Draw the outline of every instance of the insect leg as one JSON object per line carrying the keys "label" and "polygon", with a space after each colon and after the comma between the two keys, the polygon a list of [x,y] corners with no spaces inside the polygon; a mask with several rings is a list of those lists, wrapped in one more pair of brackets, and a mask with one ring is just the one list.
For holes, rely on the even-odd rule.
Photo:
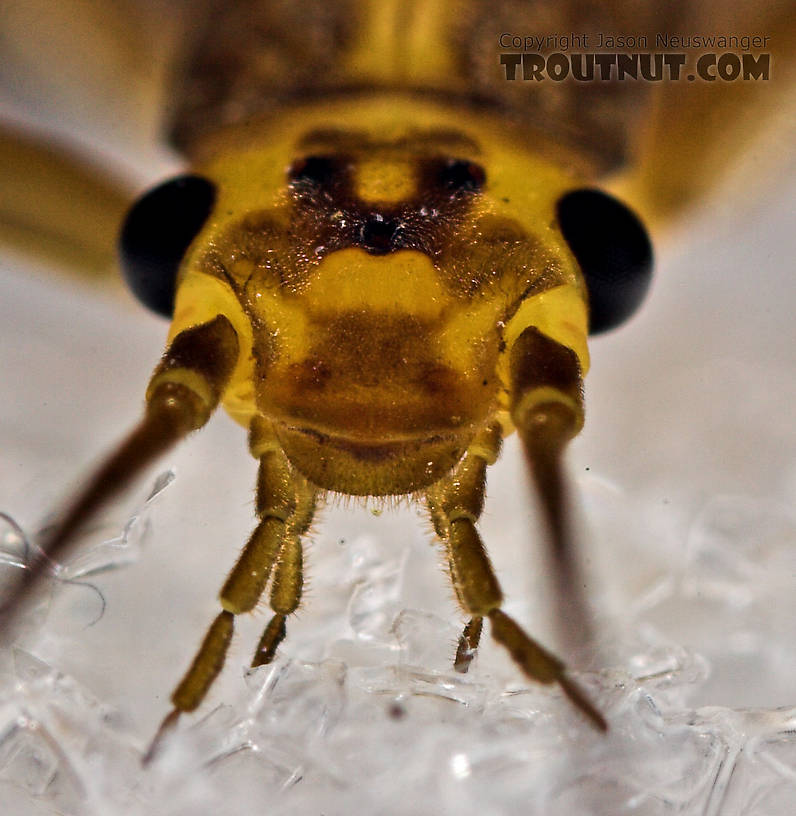
{"label": "insect leg", "polygon": [[465,670],[472,656],[472,648],[476,645],[484,617],[489,618],[494,638],[507,648],[515,661],[530,679],[546,684],[557,683],[573,703],[600,730],[606,730],[608,724],[568,674],[563,662],[535,642],[500,608],[503,600],[502,592],[475,524],[483,508],[486,466],[497,456],[499,444],[499,429],[493,426],[479,436],[451,475],[427,491],[427,500],[438,535],[444,542],[453,585],[461,607],[471,617],[460,642],[457,656],[458,670]]}
{"label": "insect leg", "polygon": [[186,330],[176,336],[153,374],[147,390],[145,415],[138,425],[99,468],[40,543],[40,554],[8,594],[0,611],[5,619],[0,621],[4,636],[21,601],[33,588],[50,560],[63,558],[76,533],[102,505],[116,494],[148,465],[180,439],[205,424],[218,403],[236,362],[238,353],[238,336],[228,319],[220,315],[213,320]]}
{"label": "insect leg", "polygon": [[[219,593],[219,598],[223,611],[211,626],[211,634],[219,619],[229,620],[230,638],[233,617],[254,610],[266,586],[278,557],[284,546],[290,518],[296,507],[295,489],[287,461],[280,449],[266,451],[261,457],[258,496],[261,502],[265,496],[267,502],[258,506],[260,521]],[[213,638],[209,634],[201,646],[194,662],[171,696],[174,708],[182,712],[191,712],[199,706],[222,667],[229,639]],[[206,669],[210,664],[214,669],[213,673]]]}
{"label": "insect leg", "polygon": [[568,652],[576,653],[593,643],[592,623],[570,529],[565,481],[562,467],[564,446],[582,429],[584,417],[581,370],[576,354],[570,349],[547,337],[534,327],[528,327],[515,341],[510,353],[511,415],[522,442],[532,479],[539,498],[547,527],[555,586],[554,596],[557,602],[556,619],[560,623],[562,640]]}
{"label": "insect leg", "polygon": [[480,617],[474,617],[466,625],[460,638],[454,662],[454,669],[461,673],[466,673],[479,645],[483,627],[483,619]]}
{"label": "insect leg", "polygon": [[286,636],[286,618],[296,610],[300,603],[303,585],[303,555],[301,538],[310,526],[314,512],[318,492],[304,480],[297,476],[298,486],[298,502],[295,512],[289,522],[289,530],[275,567],[270,593],[270,606],[275,613],[263,633],[252,660],[251,666],[255,667],[269,663],[273,660],[277,648]]}
{"label": "insect leg", "polygon": [[[501,428],[497,424],[487,429],[478,436],[450,477],[430,487],[426,493],[426,499],[437,535],[443,541],[450,542],[452,518],[464,513],[474,521],[480,516],[483,508],[487,466],[495,461],[499,453],[501,442]],[[462,673],[466,673],[478,647],[482,630],[482,616],[476,615],[467,624],[460,638],[453,668]],[[449,549],[448,554],[453,586],[460,606],[466,611],[470,611],[467,598],[463,596],[460,584],[455,573]]]}
{"label": "insect leg", "polygon": [[272,606],[276,614],[266,629],[252,665],[268,662],[285,633],[285,619],[299,604],[302,581],[300,535],[308,529],[312,519],[317,491],[293,471],[284,453],[264,422],[257,417],[253,422],[250,437],[250,449],[260,460],[256,505],[260,521],[221,589],[219,599],[223,610],[212,623],[190,667],[172,694],[173,710],[164,720],[144,760],[145,764],[153,757],[163,736],[175,726],[179,714],[197,709],[221,670],[233,635],[234,616],[254,610],[273,572]]}

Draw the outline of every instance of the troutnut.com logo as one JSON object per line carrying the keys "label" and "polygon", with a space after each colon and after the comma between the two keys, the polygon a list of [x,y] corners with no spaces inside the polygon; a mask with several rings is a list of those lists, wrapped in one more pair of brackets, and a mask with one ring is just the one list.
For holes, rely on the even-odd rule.
{"label": "troutnut.com logo", "polygon": [[[500,61],[506,80],[561,81],[570,78],[580,82],[626,80],[658,81],[699,80],[708,81],[769,80],[771,73],[771,53],[753,53],[752,49],[766,48],[771,37],[767,35],[689,35],[657,34],[653,37],[628,35],[582,34],[571,33],[564,35],[526,36],[504,33],[498,38],[501,50]],[[610,50],[618,48],[639,49],[631,51]]]}

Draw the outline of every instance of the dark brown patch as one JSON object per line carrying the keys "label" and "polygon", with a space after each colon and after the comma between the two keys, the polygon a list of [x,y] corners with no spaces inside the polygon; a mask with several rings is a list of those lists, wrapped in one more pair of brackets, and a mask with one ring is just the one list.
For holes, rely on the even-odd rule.
{"label": "dark brown patch", "polygon": [[427,359],[430,343],[429,327],[411,315],[367,311],[336,314],[325,323],[311,352],[311,359],[324,362],[334,373],[335,380],[354,386],[384,389],[388,383],[398,381],[403,382],[409,372],[415,368],[420,360]]}
{"label": "dark brown patch", "polygon": [[415,384],[430,397],[437,397],[449,394],[455,391],[460,382],[460,376],[453,370],[450,367],[438,364],[429,364],[424,366]]}
{"label": "dark brown patch", "polygon": [[332,375],[332,371],[328,364],[322,360],[315,357],[311,357],[298,364],[294,364],[290,366],[290,372],[295,379],[297,388],[303,391],[322,391],[325,387]]}
{"label": "dark brown patch", "polygon": [[340,450],[349,454],[355,459],[361,462],[375,464],[387,462],[396,458],[397,452],[394,445],[385,445],[381,446],[377,445],[357,443],[345,440],[338,440],[334,445]]}
{"label": "dark brown patch", "polygon": [[211,322],[189,328],[179,333],[172,342],[157,368],[154,377],[175,369],[188,369],[198,372],[213,391],[218,399],[236,361],[239,348],[238,336],[229,320],[224,315],[220,315]]}
{"label": "dark brown patch", "polygon": [[[485,183],[483,169],[469,161],[443,155],[429,157],[417,156],[415,163],[415,193],[401,202],[378,205],[359,199],[354,190],[355,156],[344,152],[327,155],[300,156],[293,164],[288,174],[292,204],[291,232],[298,252],[319,262],[329,253],[346,248],[360,248],[377,255],[406,250],[418,250],[434,259],[439,257],[459,228]],[[306,173],[307,166],[324,169],[323,173]]]}
{"label": "dark brown patch", "polygon": [[510,364],[512,389],[515,399],[537,387],[549,386],[559,390],[578,402],[582,397],[582,383],[580,365],[577,356],[573,350],[547,337],[534,327],[529,327],[523,331],[511,349]]}
{"label": "dark brown patch", "polygon": [[400,702],[394,701],[388,708],[388,716],[393,720],[403,720],[407,715],[406,709]]}

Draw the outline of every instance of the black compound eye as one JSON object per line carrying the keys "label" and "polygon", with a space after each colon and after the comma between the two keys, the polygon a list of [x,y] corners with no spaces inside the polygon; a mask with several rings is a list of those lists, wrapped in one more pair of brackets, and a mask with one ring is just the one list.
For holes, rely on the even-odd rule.
{"label": "black compound eye", "polygon": [[486,175],[484,170],[480,165],[466,160],[453,159],[446,162],[442,167],[439,174],[439,183],[447,190],[459,192],[474,192],[482,189],[486,180]]}
{"label": "black compound eye", "polygon": [[563,196],[557,204],[557,215],[561,230],[582,271],[588,288],[590,305],[590,335],[614,328],[624,322],[635,312],[642,302],[651,282],[653,259],[652,247],[645,228],[637,216],[621,202],[598,190],[584,189],[571,192]]}
{"label": "black compound eye", "polygon": [[215,186],[200,176],[186,175],[168,181],[144,194],[128,212],[120,234],[119,247],[122,270],[126,281],[138,300],[154,312],[167,317],[173,316],[177,272],[186,251],[208,218],[215,200]]}
{"label": "black compound eye", "polygon": [[334,179],[337,168],[337,163],[333,158],[324,156],[310,156],[295,161],[288,170],[289,180],[294,183],[302,183],[320,186],[327,185]]}

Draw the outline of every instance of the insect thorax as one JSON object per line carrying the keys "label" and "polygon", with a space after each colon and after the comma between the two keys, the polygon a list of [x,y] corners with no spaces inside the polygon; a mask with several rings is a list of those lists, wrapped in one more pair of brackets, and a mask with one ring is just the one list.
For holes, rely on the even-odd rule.
{"label": "insect thorax", "polygon": [[654,28],[657,10],[649,3],[599,9],[599,29],[591,5],[543,0],[341,0],[310,0],[301,4],[267,0],[211,3],[204,24],[196,23],[194,40],[188,45],[184,71],[175,85],[172,138],[181,149],[192,152],[208,132],[298,103],[324,104],[326,100],[377,90],[409,92],[419,99],[438,100],[472,111],[488,111],[509,125],[532,128],[579,151],[601,172],[623,165],[628,153],[629,136],[642,113],[641,103],[650,90],[639,83],[616,82],[578,83],[508,81],[499,57],[507,48],[502,36],[509,32],[595,31]]}

